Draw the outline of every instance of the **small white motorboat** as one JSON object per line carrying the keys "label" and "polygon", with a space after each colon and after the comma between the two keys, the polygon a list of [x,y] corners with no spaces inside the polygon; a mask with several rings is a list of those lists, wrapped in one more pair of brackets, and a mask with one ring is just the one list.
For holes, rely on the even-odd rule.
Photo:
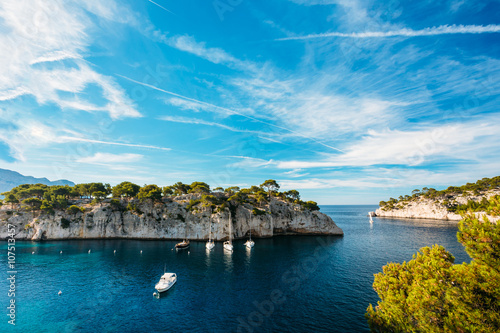
{"label": "small white motorboat", "polygon": [[156,283],[155,288],[159,293],[164,292],[168,290],[176,283],[177,279],[177,277],[175,273],[164,273],[157,284]]}

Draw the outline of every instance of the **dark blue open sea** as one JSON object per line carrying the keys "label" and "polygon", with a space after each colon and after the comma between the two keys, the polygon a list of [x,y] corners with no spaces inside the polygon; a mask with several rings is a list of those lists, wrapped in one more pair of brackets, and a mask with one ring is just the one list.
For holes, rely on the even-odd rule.
{"label": "dark blue open sea", "polygon": [[[369,331],[364,316],[367,305],[377,303],[377,294],[372,290],[373,274],[379,272],[385,263],[408,261],[420,247],[441,244],[456,257],[456,262],[469,261],[468,256],[456,239],[457,223],[423,220],[375,219],[371,225],[366,213],[377,206],[322,206],[321,211],[331,216],[345,232],[345,237],[320,237],[308,236],[278,237],[271,239],[257,239],[254,250],[247,251],[242,241],[236,241],[234,254],[223,253],[222,244],[218,243],[211,253],[206,252],[204,243],[192,243],[189,253],[172,251],[175,241],[95,240],[83,241],[16,242],[16,327],[7,324],[8,288],[6,243],[2,244],[0,263],[2,274],[0,285],[0,298],[3,314],[0,324],[0,332],[311,332],[358,332]],[[160,299],[153,298],[154,286],[162,274],[166,263],[167,271],[178,273],[178,283]]]}

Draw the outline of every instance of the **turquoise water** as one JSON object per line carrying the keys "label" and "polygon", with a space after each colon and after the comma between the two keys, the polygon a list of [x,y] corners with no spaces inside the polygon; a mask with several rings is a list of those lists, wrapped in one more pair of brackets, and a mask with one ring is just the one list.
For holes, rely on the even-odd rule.
{"label": "turquoise water", "polygon": [[[173,252],[174,241],[97,240],[89,241],[53,241],[41,243],[21,242],[16,243],[17,264],[16,287],[16,327],[7,324],[8,288],[6,243],[2,244],[0,264],[4,272],[0,284],[0,301],[5,310],[0,325],[0,332],[238,332],[358,332],[369,331],[363,315],[369,303],[376,303],[378,295],[372,290],[373,274],[379,272],[385,263],[407,261],[421,247],[438,243],[445,246],[456,258],[456,262],[469,261],[468,256],[456,239],[457,225],[453,223],[424,220],[375,219],[371,225],[366,214],[376,206],[322,206],[321,211],[331,216],[344,231],[345,237],[321,237],[303,236],[256,239],[256,247],[249,252],[243,245],[244,241],[235,241],[235,251],[231,254],[224,253],[220,242],[210,254],[206,252],[204,243],[192,242],[190,251]],[[177,273],[179,282],[160,299],[153,298],[154,286],[163,272],[165,263],[168,271]]]}

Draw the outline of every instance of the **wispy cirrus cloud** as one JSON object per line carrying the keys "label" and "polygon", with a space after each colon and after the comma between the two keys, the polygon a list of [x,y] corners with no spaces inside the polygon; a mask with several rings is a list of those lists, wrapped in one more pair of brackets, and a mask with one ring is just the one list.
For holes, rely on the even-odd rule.
{"label": "wispy cirrus cloud", "polygon": [[444,25],[417,30],[410,29],[406,28],[392,31],[380,31],[352,33],[331,32],[316,34],[311,34],[304,36],[295,36],[275,39],[276,41],[299,40],[304,40],[322,38],[340,37],[341,38],[377,38],[400,37],[416,37],[441,35],[458,34],[472,34],[495,33],[500,33],[500,25],[490,24],[492,25]]}
{"label": "wispy cirrus cloud", "polygon": [[241,129],[231,126],[226,125],[221,123],[195,118],[190,117],[168,116],[162,116],[157,118],[160,120],[179,123],[199,125],[212,126],[218,127],[232,132],[249,133],[261,135],[274,136],[280,134],[268,133],[259,131],[255,131],[246,129]]}
{"label": "wispy cirrus cloud", "polygon": [[148,145],[128,143],[116,142],[112,141],[96,140],[83,137],[65,136],[57,136],[57,142],[83,142],[99,144],[115,146],[138,148],[150,149],[168,151],[172,150],[171,148],[161,147],[160,146]]}
{"label": "wispy cirrus cloud", "polygon": [[106,164],[110,164],[131,163],[140,161],[144,156],[139,154],[135,154],[129,153],[120,154],[104,153],[98,152],[91,156],[83,157],[76,160],[76,162],[81,163],[102,165]]}
{"label": "wispy cirrus cloud", "polygon": [[215,105],[214,104],[198,100],[185,96],[157,87],[153,85],[138,81],[122,75],[116,74],[118,76],[124,79],[137,84],[171,95],[182,99],[187,101],[196,103],[207,107],[226,112],[229,115],[233,115],[240,116],[258,123],[264,124],[271,127],[285,131],[297,137],[312,141],[327,148],[337,151],[341,151],[340,149],[331,145],[325,143],[307,134],[304,134],[296,130],[291,129],[284,126],[274,124],[270,121],[260,119],[255,116],[250,116],[241,112],[236,111],[228,108]]}
{"label": "wispy cirrus cloud", "polygon": [[[114,13],[108,10],[115,7],[113,2],[109,2],[109,6],[102,6],[91,0],[80,5],[72,2],[54,1],[49,3],[40,0],[30,1],[17,1],[5,0],[0,5],[0,19],[2,20],[3,32],[0,36],[0,61],[3,65],[0,69],[0,101],[11,101],[23,95],[33,95],[41,106],[53,102],[63,109],[75,109],[92,112],[97,111],[108,112],[112,118],[133,117],[140,116],[132,100],[126,95],[124,90],[109,77],[99,73],[83,60],[87,54],[91,42],[90,31],[95,28],[89,16],[89,12],[107,17],[120,16],[119,20],[131,15],[121,15],[126,11],[121,9]],[[107,102],[104,107],[81,94],[84,89],[93,83],[102,89],[102,96]],[[62,97],[61,91],[71,93]]]}
{"label": "wispy cirrus cloud", "polygon": [[467,160],[477,162],[491,153],[496,154],[499,149],[495,143],[494,138],[500,130],[498,123],[498,117],[491,117],[489,121],[477,121],[439,126],[427,129],[407,131],[394,130],[370,131],[364,138],[348,147],[344,154],[331,156],[313,161],[303,161],[297,160],[276,162],[277,167],[283,169],[303,169],[351,166],[363,167],[377,165],[402,165],[408,167],[420,165],[430,162],[436,159],[440,160],[444,158],[449,161],[456,160]]}

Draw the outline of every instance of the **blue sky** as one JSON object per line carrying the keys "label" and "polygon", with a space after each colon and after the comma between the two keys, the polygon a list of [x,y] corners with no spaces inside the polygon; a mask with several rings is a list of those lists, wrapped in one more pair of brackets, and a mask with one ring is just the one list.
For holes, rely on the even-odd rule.
{"label": "blue sky", "polygon": [[0,7],[0,167],[38,177],[63,178],[78,182],[102,181],[114,184],[126,180],[141,184],[204,181],[214,186],[251,186],[270,178],[278,180],[284,189],[299,189],[303,198],[325,204],[370,204],[426,186],[440,188],[500,175],[499,113],[500,73],[500,3],[496,1],[426,1],[296,0],[255,1],[235,0],[195,1],[34,1],[3,0]]}

